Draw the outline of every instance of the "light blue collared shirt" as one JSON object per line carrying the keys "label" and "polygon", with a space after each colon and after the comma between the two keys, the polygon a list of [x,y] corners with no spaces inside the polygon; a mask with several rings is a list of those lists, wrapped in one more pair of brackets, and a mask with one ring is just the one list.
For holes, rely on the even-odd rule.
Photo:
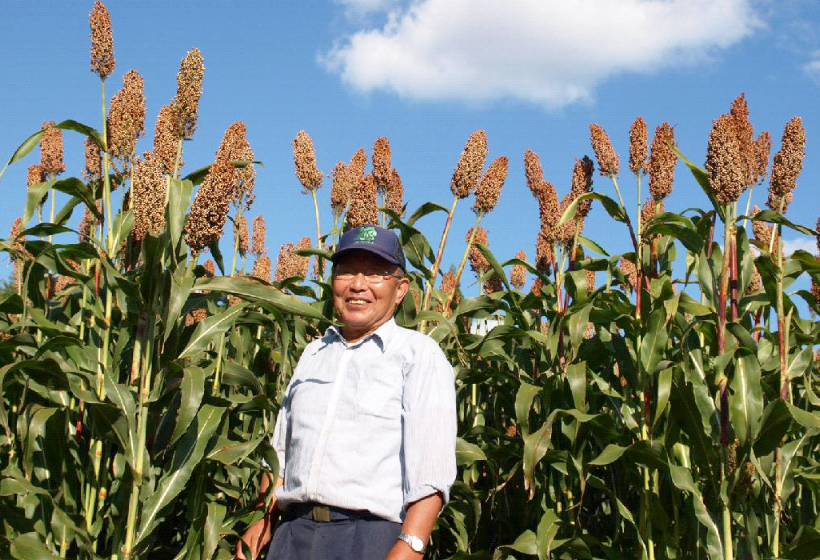
{"label": "light blue collared shirt", "polygon": [[363,510],[392,521],[402,522],[409,503],[440,491],[446,504],[455,478],[456,413],[453,369],[435,341],[426,335],[400,327],[391,319],[361,341],[349,345],[335,327],[330,327],[321,338],[310,343],[301,356],[285,394],[285,398],[276,423],[272,443],[278,455],[284,486],[276,492],[281,506],[310,501],[352,510]]}

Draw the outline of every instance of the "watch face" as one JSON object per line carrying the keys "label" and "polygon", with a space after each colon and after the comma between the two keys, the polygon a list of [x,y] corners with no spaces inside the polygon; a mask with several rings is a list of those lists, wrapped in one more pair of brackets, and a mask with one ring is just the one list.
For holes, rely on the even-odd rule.
{"label": "watch face", "polygon": [[420,538],[416,537],[411,537],[411,548],[416,552],[422,552],[424,548],[424,544],[422,540]]}

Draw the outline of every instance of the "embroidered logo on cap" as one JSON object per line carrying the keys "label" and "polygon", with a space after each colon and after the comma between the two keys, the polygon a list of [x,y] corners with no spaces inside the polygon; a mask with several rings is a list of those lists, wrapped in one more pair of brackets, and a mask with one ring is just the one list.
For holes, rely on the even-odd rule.
{"label": "embroidered logo on cap", "polygon": [[363,226],[359,231],[356,238],[356,242],[359,243],[374,244],[377,236],[377,231],[374,227],[370,226]]}

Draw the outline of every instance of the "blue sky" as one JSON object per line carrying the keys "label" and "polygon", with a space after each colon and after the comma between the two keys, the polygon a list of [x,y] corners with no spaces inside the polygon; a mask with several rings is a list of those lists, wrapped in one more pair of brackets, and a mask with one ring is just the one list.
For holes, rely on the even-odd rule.
{"label": "blue sky", "polygon": [[[252,215],[263,214],[268,222],[268,245],[273,260],[281,244],[315,234],[311,198],[303,194],[293,171],[291,140],[303,128],[313,137],[320,169],[327,172],[362,146],[370,153],[375,138],[384,135],[390,139],[394,167],[401,173],[410,212],[428,200],[449,206],[451,174],[468,135],[479,127],[487,130],[490,159],[504,155],[510,158],[510,172],[497,209],[481,223],[489,230],[489,246],[502,261],[523,249],[533,258],[539,208],[526,187],[522,159],[527,147],[539,153],[547,178],[566,193],[575,157],[590,155],[589,124],[596,121],[607,130],[626,170],[629,126],[636,115],[644,116],[651,130],[663,121],[673,123],[682,152],[702,165],[712,120],[722,114],[737,94],[745,92],[756,131],[770,130],[776,151],[785,122],[799,114],[807,131],[807,154],[789,218],[813,227],[820,210],[815,203],[820,171],[820,108],[820,3],[816,0],[509,0],[340,0],[325,2],[201,1],[131,2],[110,0],[117,69],[106,83],[109,96],[120,88],[122,75],[133,67],[145,77],[148,120],[139,149],[149,149],[156,114],[175,94],[178,61],[194,45],[202,51],[206,67],[197,133],[185,146],[185,172],[210,163],[226,127],[238,120],[245,121],[251,146],[265,166],[259,169]],[[88,15],[92,1],[4,1],[0,32],[0,159],[4,160],[45,120],[74,119],[100,128],[99,79],[89,71]],[[0,181],[5,203],[0,206],[0,235],[5,235],[24,205],[26,168],[40,157],[36,150],[25,160],[10,167]],[[584,232],[611,252],[629,251],[627,232],[595,206]],[[677,211],[709,203],[681,164],[667,209]],[[465,232],[475,222],[468,200],[459,204],[444,262],[456,262],[463,250]],[[81,136],[65,132],[67,176],[79,176],[83,165]],[[421,228],[436,244],[445,220],[443,213],[420,221]],[[331,227],[328,179],[320,192],[323,229]],[[634,184],[627,170],[620,181],[630,209],[634,207]],[[610,181],[596,174],[595,189],[614,196]],[[813,251],[814,241],[787,234],[786,239]],[[759,187],[753,200],[762,206],[767,193]],[[0,275],[8,277],[11,266],[3,259]]]}

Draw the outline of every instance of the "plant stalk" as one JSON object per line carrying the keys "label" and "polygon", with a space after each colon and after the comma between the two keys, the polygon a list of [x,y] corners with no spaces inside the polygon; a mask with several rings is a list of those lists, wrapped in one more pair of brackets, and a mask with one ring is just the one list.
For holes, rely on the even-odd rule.
{"label": "plant stalk", "polygon": [[[424,296],[420,310],[424,312],[428,308],[432,294],[433,289],[437,279],[439,269],[447,239],[458,200],[458,196],[454,196],[452,205],[447,217],[435,260],[431,272],[431,276],[428,280],[425,287]],[[426,328],[426,321],[422,321],[419,326],[419,332],[425,332]]]}

